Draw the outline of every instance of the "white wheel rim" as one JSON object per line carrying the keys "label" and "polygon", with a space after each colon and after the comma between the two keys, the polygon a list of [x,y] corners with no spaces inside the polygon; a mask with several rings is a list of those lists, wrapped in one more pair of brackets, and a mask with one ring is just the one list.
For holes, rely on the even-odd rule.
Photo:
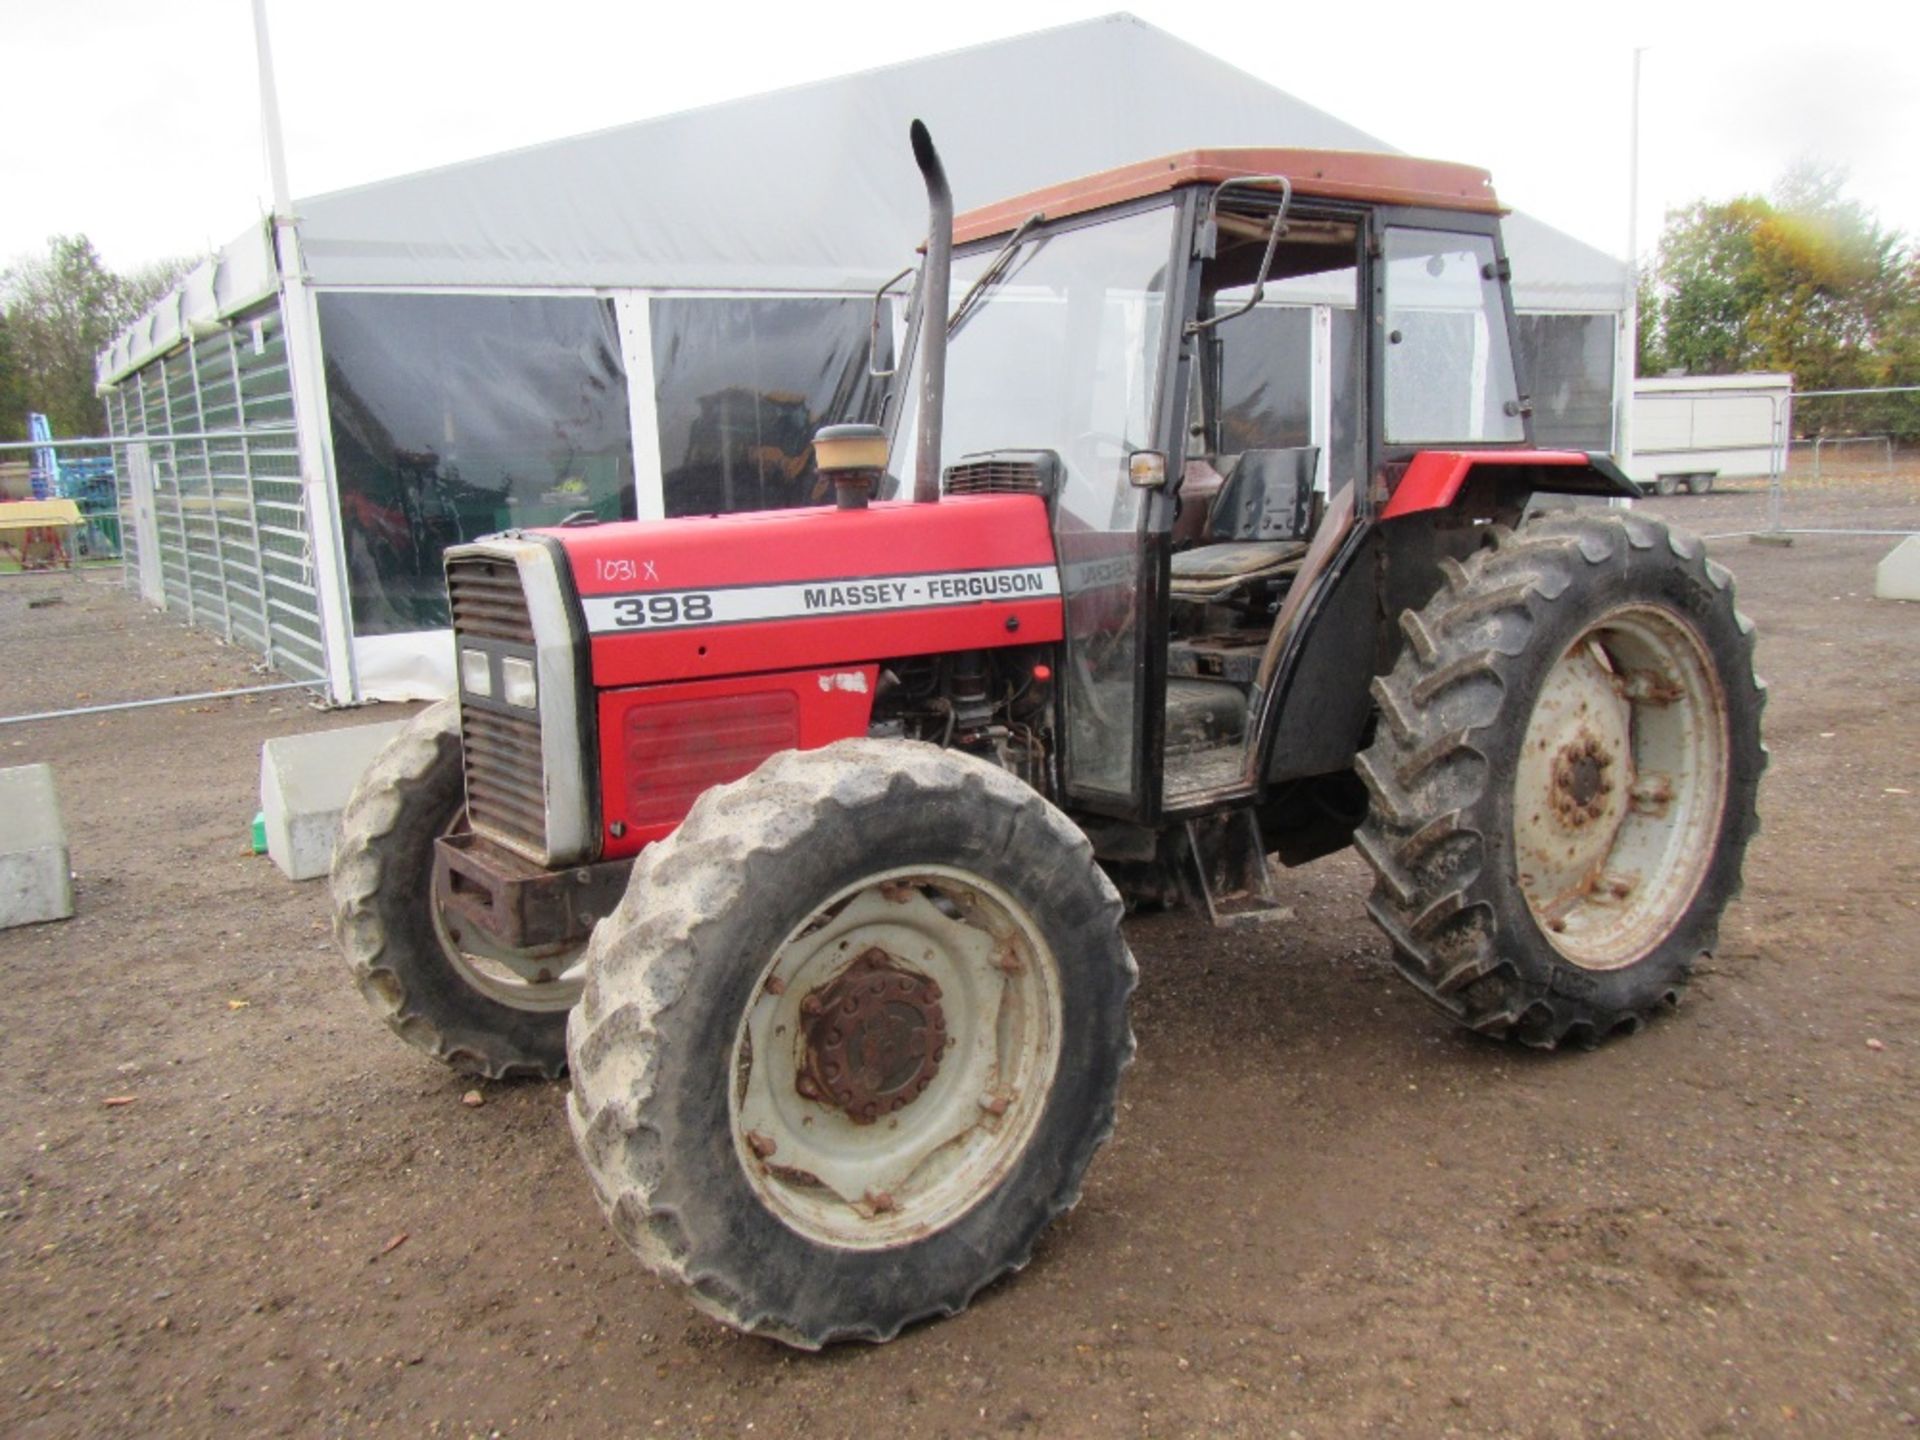
{"label": "white wheel rim", "polygon": [[1537,695],[1516,770],[1514,797],[1515,859],[1520,887],[1542,932],[1564,958],[1585,969],[1610,972],[1640,961],[1668,935],[1697,895],[1715,852],[1726,797],[1727,705],[1716,671],[1697,632],[1673,611],[1647,605],[1625,605],[1604,613],[1560,656]]}
{"label": "white wheel rim", "polygon": [[[430,911],[435,934],[443,953],[465,984],[487,998],[506,1007],[533,1013],[566,1012],[578,1002],[584,986],[586,942],[521,951],[492,943],[478,927],[442,904],[436,887],[431,885]],[[441,832],[444,837],[467,829],[466,811],[463,804]]]}
{"label": "white wheel rim", "polygon": [[[949,1226],[994,1191],[1022,1157],[1045,1109],[1059,1061],[1063,1026],[1058,965],[1031,914],[1003,890],[978,876],[945,866],[913,866],[874,874],[837,894],[790,934],[761,970],[734,1042],[730,1115],[735,1150],[748,1181],[763,1203],[789,1228],[817,1243],[848,1249],[882,1249],[918,1240]],[[807,998],[841,994],[862,962],[886,973],[901,988],[914,990],[921,1014],[938,1009],[947,1042],[930,1074],[894,1094],[899,1106],[861,1124],[832,1095],[805,1095],[803,1074],[818,1073],[818,1020],[805,1013]]]}

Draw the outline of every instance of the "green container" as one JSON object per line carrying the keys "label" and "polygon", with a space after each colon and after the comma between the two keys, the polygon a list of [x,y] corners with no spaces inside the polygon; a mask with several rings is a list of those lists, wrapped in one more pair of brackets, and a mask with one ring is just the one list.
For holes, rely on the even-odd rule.
{"label": "green container", "polygon": [[264,812],[256,812],[251,825],[251,847],[254,854],[264,854],[268,849]]}

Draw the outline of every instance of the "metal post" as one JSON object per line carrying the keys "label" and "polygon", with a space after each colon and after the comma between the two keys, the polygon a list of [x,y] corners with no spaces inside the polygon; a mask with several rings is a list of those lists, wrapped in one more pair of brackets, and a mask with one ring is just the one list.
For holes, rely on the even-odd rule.
{"label": "metal post", "polygon": [[267,19],[264,0],[252,0],[263,136],[273,200],[275,218],[291,217],[291,204]]}
{"label": "metal post", "polygon": [[140,700],[108,703],[60,710],[0,717],[0,726],[47,720],[64,719],[181,704],[302,689],[314,689],[315,681],[288,681],[217,691],[202,692]]}
{"label": "metal post", "polygon": [[335,703],[350,704],[359,699],[350,616],[346,597],[347,577],[336,486],[323,433],[326,405],[317,313],[304,268],[288,182],[264,0],[252,0],[263,129],[274,199],[272,227],[286,353],[309,547],[314,556],[317,609],[330,694]]}
{"label": "metal post", "polygon": [[[181,546],[181,562],[184,576],[188,625],[196,624],[194,597],[194,577],[192,569],[190,543],[184,520],[184,504],[180,481],[177,443],[169,439],[166,449],[173,482],[173,497]],[[158,382],[167,432],[171,437],[175,429],[172,411],[166,358],[159,360]]]}
{"label": "metal post", "polygon": [[1752,543],[1785,547],[1792,544],[1792,537],[1784,532],[1782,506],[1786,448],[1785,423],[1781,408],[1782,396],[1771,392],[1768,397],[1770,407],[1772,443],[1769,448],[1769,466],[1768,521],[1766,530],[1748,537]]}
{"label": "metal post", "polygon": [[[129,586],[127,517],[121,501],[121,477],[123,468],[130,463],[125,455],[116,448],[110,451],[114,468],[115,513],[119,542],[122,588]],[[104,411],[110,429],[123,434],[126,430],[125,404],[119,383],[108,389]],[[131,478],[129,473],[128,490],[131,494]]]}
{"label": "metal post", "polygon": [[247,420],[237,343],[230,327],[226,333],[226,346],[234,391],[235,423],[240,433],[240,454],[246,481],[247,515],[252,541],[264,659],[269,668],[275,664],[275,658],[262,539],[259,530],[251,443],[247,435]]}
{"label": "metal post", "polygon": [[1626,260],[1627,272],[1627,293],[1623,310],[1622,338],[1624,354],[1615,361],[1615,385],[1623,392],[1617,397],[1615,427],[1617,455],[1622,466],[1632,465],[1632,419],[1634,384],[1637,374],[1639,318],[1638,313],[1639,275],[1638,271],[1639,145],[1642,58],[1649,47],[1637,46],[1632,51],[1632,92],[1630,118],[1628,203]]}
{"label": "metal post", "polygon": [[[210,443],[203,438],[198,443],[202,453],[203,473],[214,540],[214,557],[222,606],[225,639],[229,644],[233,641],[232,604],[228,586],[218,496],[214,486]],[[197,342],[189,329],[186,359],[193,386],[197,427],[204,437],[206,426],[204,397],[198,371]]]}
{"label": "metal post", "polygon": [[[199,431],[150,433],[145,431],[93,437],[74,437],[42,442],[30,441],[0,442],[0,451],[27,450],[54,448],[93,448],[124,447],[137,444],[231,440],[241,440],[264,434],[294,434],[295,426],[266,424],[253,427],[250,431]],[[128,424],[123,412],[122,425]]]}

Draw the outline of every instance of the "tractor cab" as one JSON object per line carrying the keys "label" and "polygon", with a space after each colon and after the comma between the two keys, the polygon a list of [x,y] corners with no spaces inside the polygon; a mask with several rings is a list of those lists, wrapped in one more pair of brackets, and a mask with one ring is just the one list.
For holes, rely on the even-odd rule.
{"label": "tractor cab", "polygon": [[[1279,702],[1304,660],[1374,670],[1378,566],[1355,564],[1414,455],[1440,447],[1528,451],[1528,418],[1515,371],[1499,207],[1484,171],[1453,164],[1336,152],[1199,151],[1118,170],[961,216],[956,224],[940,453],[944,493],[1027,487],[1048,494],[1067,614],[1063,790],[1076,807],[1143,824],[1220,807],[1280,781],[1346,770],[1368,717],[1365,687],[1339,687],[1348,703],[1280,716]],[[915,449],[918,406],[896,404],[894,456]],[[1586,473],[1576,488],[1605,488]]]}

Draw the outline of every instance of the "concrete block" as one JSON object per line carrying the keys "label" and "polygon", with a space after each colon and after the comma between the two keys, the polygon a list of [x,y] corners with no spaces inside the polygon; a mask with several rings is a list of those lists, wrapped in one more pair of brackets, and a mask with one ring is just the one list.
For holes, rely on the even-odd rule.
{"label": "concrete block", "polygon": [[1879,562],[1876,570],[1875,593],[1878,598],[1920,602],[1920,536],[1908,536]]}
{"label": "concrete block", "polygon": [[268,739],[262,746],[260,804],[264,816],[269,857],[292,880],[312,879],[327,874],[342,812],[355,784],[378,753],[401,731],[407,721],[394,721]]}
{"label": "concrete block", "polygon": [[69,849],[50,767],[44,764],[0,769],[0,929],[71,917],[73,910]]}

